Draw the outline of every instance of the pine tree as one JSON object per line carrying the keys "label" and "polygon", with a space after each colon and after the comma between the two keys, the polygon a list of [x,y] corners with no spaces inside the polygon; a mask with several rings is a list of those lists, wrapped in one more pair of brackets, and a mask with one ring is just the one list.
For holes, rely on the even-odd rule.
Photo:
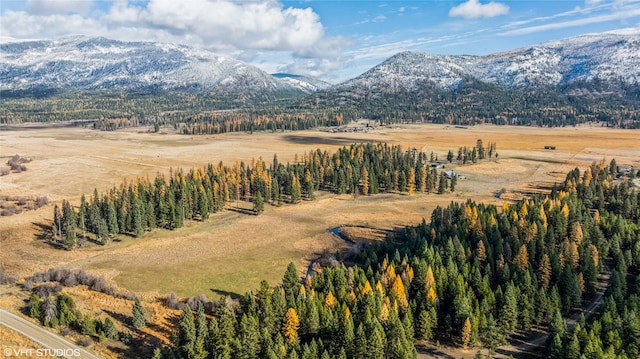
{"label": "pine tree", "polygon": [[492,351],[499,345],[503,342],[504,339],[498,326],[491,313],[489,313],[484,330],[481,331],[480,336],[484,346]]}
{"label": "pine tree", "polygon": [[283,288],[285,292],[285,298],[290,298],[288,297],[294,298],[298,291],[300,284],[300,279],[298,271],[294,263],[290,262],[288,265],[283,278]]}
{"label": "pine tree", "polygon": [[106,337],[106,338],[113,339],[117,339],[118,337],[118,332],[116,327],[114,323],[111,319],[107,317],[104,322],[104,326],[103,330]]}
{"label": "pine tree", "polygon": [[509,283],[505,292],[504,303],[500,310],[500,321],[501,327],[503,334],[507,337],[513,334],[517,326],[518,310],[517,303],[518,305],[516,290],[515,286]]}
{"label": "pine tree", "polygon": [[423,193],[427,191],[427,179],[428,175],[427,168],[424,164],[420,166],[420,175],[419,188],[420,192],[424,192]]}
{"label": "pine tree", "polygon": [[179,321],[178,345],[178,349],[182,356],[186,358],[196,358],[196,350],[195,346],[196,340],[196,328],[193,314],[189,305],[185,305]]}
{"label": "pine tree", "polygon": [[135,329],[140,329],[145,327],[146,325],[145,309],[143,307],[138,297],[136,297],[132,309],[132,323]]}
{"label": "pine tree", "polygon": [[291,203],[295,203],[294,204],[299,202],[301,198],[301,186],[298,178],[296,175],[292,175],[291,184],[291,188],[290,192],[291,198]]}
{"label": "pine tree", "polygon": [[454,158],[454,154],[452,150],[449,150],[447,156],[447,160],[450,164],[452,162]]}
{"label": "pine tree", "polygon": [[439,177],[438,188],[438,194],[442,194],[445,193],[446,189],[446,178],[443,172]]}
{"label": "pine tree", "polygon": [[253,197],[252,201],[253,203],[253,207],[254,213],[259,214],[263,212],[264,210],[264,200],[262,196],[261,192],[257,192]]}
{"label": "pine tree", "polygon": [[53,224],[54,232],[54,236],[57,237],[61,237],[62,235],[62,215],[60,211],[60,209],[57,204],[54,207],[54,226]]}
{"label": "pine tree", "polygon": [[559,359],[564,358],[563,348],[562,344],[561,337],[560,335],[556,333],[554,334],[550,333],[551,343],[549,349],[549,358],[552,359]]}
{"label": "pine tree", "polygon": [[378,323],[374,327],[372,332],[367,341],[367,346],[368,358],[377,359],[383,359],[385,356],[384,350],[386,345],[386,339],[384,331],[381,325]]}
{"label": "pine tree", "polygon": [[203,359],[207,357],[207,351],[205,347],[208,340],[208,329],[205,314],[204,306],[200,300],[197,306],[195,321],[196,335],[196,339],[194,345],[194,358],[199,358]]}
{"label": "pine tree", "polygon": [[239,350],[237,350],[238,358],[256,358],[258,353],[260,350],[260,341],[259,324],[257,319],[251,315],[244,313],[240,321],[240,325],[238,334],[239,340]]}
{"label": "pine tree", "polygon": [[29,299],[30,313],[30,317],[33,318],[39,319],[41,316],[42,307],[42,303],[39,296],[37,294],[33,293],[32,293]]}
{"label": "pine tree", "polygon": [[368,346],[367,336],[364,330],[363,324],[361,322],[357,328],[354,340],[353,353],[351,357],[356,358],[366,358],[368,354],[367,350]]}

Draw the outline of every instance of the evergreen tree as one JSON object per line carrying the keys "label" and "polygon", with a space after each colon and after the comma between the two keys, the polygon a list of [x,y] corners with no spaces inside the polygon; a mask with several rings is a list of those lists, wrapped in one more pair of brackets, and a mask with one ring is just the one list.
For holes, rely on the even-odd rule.
{"label": "evergreen tree", "polygon": [[253,209],[256,214],[261,214],[264,210],[264,200],[262,194],[259,192],[254,195],[254,196],[252,200],[253,204]]}
{"label": "evergreen tree", "polygon": [[178,346],[179,353],[186,358],[196,358],[196,349],[195,345],[197,337],[196,336],[196,328],[193,314],[189,306],[185,305],[179,321]]}
{"label": "evergreen tree", "polygon": [[135,329],[140,329],[146,327],[146,317],[145,310],[142,305],[140,299],[136,296],[132,310],[132,323]]}
{"label": "evergreen tree", "polygon": [[283,278],[283,288],[285,292],[285,297],[287,298],[291,297],[292,299],[296,295],[300,286],[300,279],[297,268],[293,262],[290,262],[287,267],[286,271]]}
{"label": "evergreen tree", "polygon": [[206,320],[204,306],[200,300],[197,305],[195,320],[194,322],[196,330],[196,339],[194,343],[194,358],[207,358],[206,342],[208,341],[208,334],[209,334]]}
{"label": "evergreen tree", "polygon": [[238,333],[239,343],[239,347],[237,351],[238,355],[238,358],[248,359],[252,358],[256,358],[260,350],[260,341],[259,324],[257,319],[251,315],[243,314],[243,315],[240,321],[240,325]]}
{"label": "evergreen tree", "polygon": [[300,183],[298,177],[294,174],[291,179],[291,187],[290,191],[291,199],[291,203],[295,203],[294,204],[299,202],[301,198],[301,188]]}
{"label": "evergreen tree", "polygon": [[104,322],[104,326],[103,330],[106,337],[106,338],[113,339],[117,339],[118,337],[118,332],[116,327],[114,323],[111,319],[107,317]]}

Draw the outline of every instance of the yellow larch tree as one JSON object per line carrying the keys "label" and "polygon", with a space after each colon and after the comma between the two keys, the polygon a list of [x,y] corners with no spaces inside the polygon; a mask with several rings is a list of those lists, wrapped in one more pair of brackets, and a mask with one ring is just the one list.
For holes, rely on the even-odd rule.
{"label": "yellow larch tree", "polygon": [[329,307],[333,307],[336,303],[336,299],[334,295],[333,295],[331,291],[329,291],[329,292],[325,298],[325,306]]}
{"label": "yellow larch tree", "polygon": [[592,244],[590,244],[588,248],[589,256],[592,258],[594,266],[597,268],[599,264],[599,254],[598,250],[596,246]]}
{"label": "yellow larch tree", "polygon": [[365,166],[363,166],[362,169],[361,175],[362,191],[362,195],[366,195],[365,196],[369,194],[369,173]]}
{"label": "yellow larch tree", "polygon": [[372,288],[370,283],[367,279],[362,289],[361,290],[361,294],[364,295],[372,292]]}
{"label": "yellow larch tree", "polygon": [[408,194],[410,195],[414,194],[415,190],[415,170],[413,167],[409,169],[408,181],[407,190]]}
{"label": "yellow larch tree", "polygon": [[521,273],[523,273],[527,270],[529,258],[528,259],[528,254],[527,247],[523,244],[520,248],[518,252],[518,253],[514,259],[514,263]]}
{"label": "yellow larch tree", "polygon": [[572,223],[570,231],[570,239],[574,242],[579,246],[581,243],[584,237],[581,225],[579,221],[576,221]]}
{"label": "yellow larch tree", "polygon": [[565,259],[567,264],[573,269],[577,267],[579,260],[579,256],[578,247],[575,241],[568,240],[565,239],[563,242],[563,251],[562,253]]}
{"label": "yellow larch tree", "polygon": [[297,334],[299,327],[299,318],[294,308],[289,308],[286,313],[284,319],[282,327],[282,331],[283,335],[288,343],[291,344],[295,342],[297,338]]}
{"label": "yellow larch tree", "polygon": [[483,241],[481,240],[479,240],[477,244],[477,253],[478,259],[481,263],[485,261],[487,256],[486,252],[486,248]]}
{"label": "yellow larch tree", "polygon": [[550,283],[551,273],[551,269],[552,271],[550,260],[547,254],[544,254],[540,263],[540,265],[538,271],[539,276],[542,287],[546,290],[548,289]]}
{"label": "yellow larch tree", "polygon": [[404,284],[400,275],[396,275],[396,277],[393,283],[391,291],[394,293],[398,303],[403,312],[408,308],[408,301],[406,293]]}
{"label": "yellow larch tree", "polygon": [[420,174],[419,191],[422,192],[426,192],[427,175],[427,171],[426,166],[422,165],[420,168]]}
{"label": "yellow larch tree", "polygon": [[471,334],[472,330],[471,323],[468,317],[467,317],[464,323],[461,334],[462,346],[465,349],[467,349],[469,343],[471,338]]}

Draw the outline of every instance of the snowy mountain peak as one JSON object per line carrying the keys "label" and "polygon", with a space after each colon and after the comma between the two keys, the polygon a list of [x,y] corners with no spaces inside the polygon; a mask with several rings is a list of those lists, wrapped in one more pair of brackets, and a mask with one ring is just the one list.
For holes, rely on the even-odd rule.
{"label": "snowy mountain peak", "polygon": [[400,89],[411,91],[419,87],[430,86],[444,90],[454,90],[465,80],[472,79],[506,88],[565,86],[583,81],[622,82],[634,85],[640,84],[640,30],[633,31],[629,30],[619,33],[613,32],[580,36],[563,40],[552,41],[511,51],[482,56],[459,56],[437,55],[408,51],[397,54],[358,77],[337,86],[337,90],[367,89],[375,91],[391,92]]}
{"label": "snowy mountain peak", "polygon": [[58,39],[20,42],[7,42],[0,44],[0,88],[4,90],[21,90],[33,88],[97,90],[137,90],[141,89],[160,90],[182,89],[231,93],[282,92],[298,92],[309,93],[316,90],[302,81],[295,83],[281,80],[255,67],[231,58],[215,54],[205,50],[180,45],[145,42],[126,42],[113,40],[102,37],[73,36]]}

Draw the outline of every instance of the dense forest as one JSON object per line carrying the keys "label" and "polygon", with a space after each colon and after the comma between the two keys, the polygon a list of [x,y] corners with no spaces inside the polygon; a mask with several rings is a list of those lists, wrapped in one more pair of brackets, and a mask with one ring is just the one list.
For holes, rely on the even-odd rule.
{"label": "dense forest", "polygon": [[[265,282],[254,292],[248,292],[238,302],[223,297],[208,314],[201,304],[185,305],[172,345],[155,351],[155,358],[411,358],[416,356],[416,341],[425,340],[467,347],[494,349],[517,334],[528,335],[532,329],[539,328],[548,331],[548,355],[553,358],[637,358],[640,340],[640,195],[627,180],[617,178],[614,161],[608,166],[600,162],[581,172],[577,169],[568,174],[565,183],[548,194],[497,207],[469,201],[434,210],[429,220],[389,235],[385,241],[372,244],[349,260],[353,265],[340,264],[300,280],[299,271],[290,263],[280,285],[272,286]],[[611,276],[602,309],[595,318],[583,319],[573,328],[568,327],[564,319],[598,296],[597,277],[602,272]]]}
{"label": "dense forest", "polygon": [[438,90],[431,82],[421,85],[418,90],[383,93],[370,93],[355,89],[351,91],[324,91],[301,98],[296,97],[266,98],[260,101],[233,101],[226,97],[188,92],[156,93],[122,93],[100,92],[47,94],[40,96],[7,97],[2,104],[0,124],[78,120],[101,120],[94,123],[97,129],[112,130],[127,126],[150,125],[168,125],[185,134],[206,134],[236,131],[281,130],[300,130],[323,126],[334,126],[360,119],[370,119],[386,124],[431,122],[464,125],[484,123],[546,126],[550,127],[567,126],[590,122],[601,122],[621,128],[638,128],[640,124],[640,93],[635,87],[619,83],[614,91],[605,84],[594,82],[573,84],[565,88],[507,90],[497,86],[467,79],[453,91]]}
{"label": "dense forest", "polygon": [[[255,214],[262,213],[266,204],[279,205],[314,199],[314,192],[318,190],[330,191],[338,194],[373,195],[382,192],[398,192],[412,194],[416,192],[442,193],[455,190],[457,176],[449,176],[431,166],[425,153],[413,149],[407,150],[381,143],[363,143],[341,148],[335,154],[318,149],[295,158],[294,163],[281,163],[275,155],[269,166],[261,157],[250,164],[236,162],[231,166],[210,164],[201,168],[173,171],[167,176],[159,174],[152,180],[144,179],[122,184],[102,194],[95,189],[90,201],[83,195],[77,209],[65,200],[61,206],[55,206],[53,224],[54,242],[68,249],[76,247],[78,243],[86,240],[89,232],[98,243],[106,244],[114,235],[123,234],[138,237],[146,231],[156,228],[172,229],[182,227],[185,220],[206,220],[211,213],[218,212],[232,205],[238,210]],[[474,162],[497,155],[495,142],[485,147],[479,139],[474,147],[458,149],[460,162]],[[251,210],[239,205],[244,202],[252,203]],[[453,152],[449,151],[449,161],[453,161]]]}

